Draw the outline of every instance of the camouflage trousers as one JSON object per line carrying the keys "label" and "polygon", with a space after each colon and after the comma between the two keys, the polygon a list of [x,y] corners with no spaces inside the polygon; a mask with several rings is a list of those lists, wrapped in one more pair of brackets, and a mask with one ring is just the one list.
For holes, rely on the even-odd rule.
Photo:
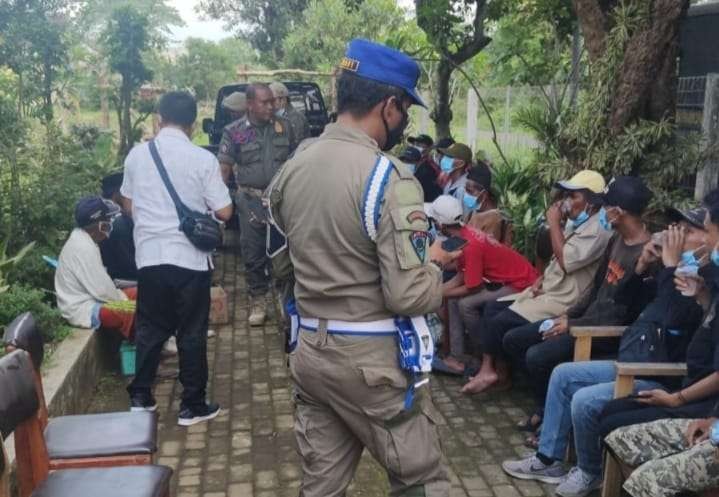
{"label": "camouflage trousers", "polygon": [[606,438],[606,442],[618,458],[623,462],[636,468],[624,484],[624,488],[632,497],[669,497],[681,492],[700,492],[704,490],[719,487],[719,465],[718,450],[708,440],[689,448],[685,435],[688,425],[694,420],[686,419],[664,419],[648,423],[623,427],[614,431]]}

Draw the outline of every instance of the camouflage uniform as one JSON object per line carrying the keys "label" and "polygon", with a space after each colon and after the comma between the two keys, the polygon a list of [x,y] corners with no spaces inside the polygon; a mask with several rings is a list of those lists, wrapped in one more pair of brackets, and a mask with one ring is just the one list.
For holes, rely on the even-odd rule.
{"label": "camouflage uniform", "polygon": [[606,442],[619,460],[633,467],[637,467],[626,481],[623,487],[632,497],[670,497],[682,492],[700,492],[707,489],[719,487],[719,461],[717,450],[708,440],[691,447],[687,444],[686,431],[692,419],[664,419],[653,422],[623,427],[614,431],[606,438]]}
{"label": "camouflage uniform", "polygon": [[290,123],[284,119],[278,118],[261,127],[250,122],[249,118],[243,118],[225,127],[219,148],[218,159],[221,163],[234,165],[234,172],[238,187],[236,199],[240,222],[240,245],[245,266],[248,289],[251,297],[261,297],[269,291],[269,262],[265,250],[266,225],[263,219],[264,210],[261,201],[263,192],[295,147],[295,142]]}

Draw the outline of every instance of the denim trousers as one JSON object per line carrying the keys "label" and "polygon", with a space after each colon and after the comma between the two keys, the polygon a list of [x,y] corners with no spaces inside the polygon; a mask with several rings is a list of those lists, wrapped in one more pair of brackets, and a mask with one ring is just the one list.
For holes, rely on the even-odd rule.
{"label": "denim trousers", "polygon": [[[542,428],[538,453],[560,461],[565,458],[570,433],[573,429],[578,467],[588,474],[597,477],[601,475],[602,449],[599,428],[600,415],[605,405],[613,398],[615,383],[615,361],[586,361],[588,362],[565,363],[556,367],[551,375],[546,401]],[[656,381],[636,380],[633,392],[662,387]]]}

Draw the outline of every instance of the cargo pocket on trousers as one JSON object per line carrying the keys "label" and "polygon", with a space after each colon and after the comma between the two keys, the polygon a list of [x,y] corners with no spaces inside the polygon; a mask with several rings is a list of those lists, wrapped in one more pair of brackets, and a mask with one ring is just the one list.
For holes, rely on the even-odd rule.
{"label": "cargo pocket on trousers", "polygon": [[307,409],[307,405],[301,397],[299,393],[295,391],[293,394],[293,400],[295,408],[294,431],[299,453],[304,460],[311,463],[316,457],[316,451],[313,446],[311,440],[311,420]]}
{"label": "cargo pocket on trousers", "polygon": [[366,385],[369,387],[366,401],[361,403],[361,408],[368,419],[368,426],[371,431],[372,447],[368,447],[376,459],[393,475],[402,475],[401,456],[396,439],[397,424],[409,414],[404,411],[404,395],[408,387],[408,379],[405,373],[397,367],[373,367],[358,367]]}

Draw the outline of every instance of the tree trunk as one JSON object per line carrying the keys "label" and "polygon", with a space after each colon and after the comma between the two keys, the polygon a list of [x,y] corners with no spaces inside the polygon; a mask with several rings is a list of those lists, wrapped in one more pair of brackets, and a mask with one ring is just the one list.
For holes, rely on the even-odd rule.
{"label": "tree trunk", "polygon": [[98,80],[100,89],[100,98],[101,120],[102,127],[105,129],[109,129],[110,125],[109,107],[108,98],[108,84],[106,76],[103,70],[99,76]]}
{"label": "tree trunk", "polygon": [[443,58],[438,63],[437,69],[434,75],[434,89],[433,98],[434,102],[431,118],[435,122],[436,132],[436,140],[451,137],[451,125],[452,117],[450,91],[450,81],[452,70],[452,64]]}
{"label": "tree trunk", "polygon": [[612,133],[618,134],[630,123],[642,118],[658,121],[663,118],[672,117],[674,113],[674,91],[676,84],[676,59],[678,51],[679,23],[689,5],[689,0],[654,0],[649,19],[641,30],[633,34],[627,45],[616,88],[615,97],[612,104],[609,126]]}
{"label": "tree trunk", "polygon": [[120,104],[121,108],[120,119],[120,146],[118,152],[119,159],[123,160],[129,152],[132,146],[132,132],[131,113],[132,93],[129,83],[125,83],[124,77],[121,89]]}
{"label": "tree trunk", "polygon": [[43,113],[46,123],[50,123],[53,119],[54,115],[52,97],[53,73],[53,68],[46,54],[43,66]]}

